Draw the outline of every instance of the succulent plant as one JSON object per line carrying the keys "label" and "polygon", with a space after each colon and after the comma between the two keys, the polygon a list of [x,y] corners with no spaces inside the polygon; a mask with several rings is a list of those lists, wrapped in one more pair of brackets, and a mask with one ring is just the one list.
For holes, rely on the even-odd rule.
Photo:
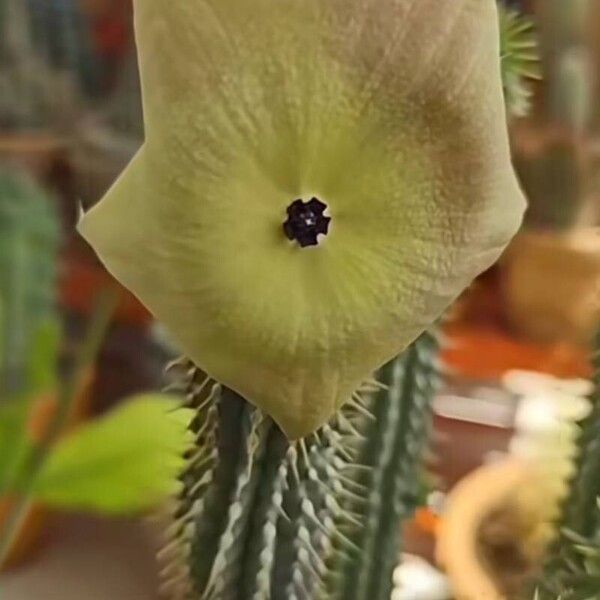
{"label": "succulent plant", "polygon": [[0,399],[9,394],[23,393],[29,383],[27,369],[34,357],[36,344],[43,343],[48,328],[56,327],[56,316],[54,312],[54,284],[59,236],[58,218],[53,209],[52,200],[28,176],[0,170]]}
{"label": "succulent plant", "polygon": [[565,231],[576,225],[590,196],[591,178],[591,163],[594,153],[586,132],[591,121],[594,106],[593,65],[586,33],[586,19],[591,5],[588,0],[575,0],[569,3],[562,0],[549,0],[542,4],[541,10],[544,17],[540,27],[541,47],[545,73],[544,119],[541,130],[530,134],[535,140],[525,139],[517,146],[516,167],[530,201],[526,221],[531,228]]}
{"label": "succulent plant", "polygon": [[261,411],[205,375],[186,360],[177,363],[188,405],[198,412],[193,428],[197,440],[188,455],[188,466],[182,477],[183,489],[177,502],[171,540],[163,552],[165,587],[175,598],[292,598],[389,599],[393,587],[392,574],[397,564],[401,542],[400,523],[411,515],[418,503],[423,451],[426,443],[433,395],[439,380],[436,336],[427,332],[400,357],[392,361],[345,406],[332,422],[302,441],[291,443],[271,419]]}
{"label": "succulent plant", "polygon": [[594,359],[595,378],[594,409],[584,425],[580,443],[581,451],[576,473],[571,486],[571,492],[564,505],[564,516],[561,523],[562,536],[550,555],[542,578],[535,593],[535,600],[591,600],[597,597],[600,586],[600,331],[596,339]]}
{"label": "succulent plant", "polygon": [[191,426],[194,437],[163,556],[165,587],[175,598],[388,600],[401,546],[401,525],[417,504],[432,399],[439,377],[436,334],[424,333],[472,279],[495,261],[520,224],[524,202],[511,168],[502,82],[523,107],[522,79],[529,75],[521,30],[513,24],[502,30],[506,58],[500,70],[497,10],[494,0],[391,2],[260,2],[253,4],[228,0],[218,3],[135,3],[146,133],[142,149],[104,199],[84,215],[79,228],[110,270],[161,318],[188,357],[176,363],[180,389],[196,416]]}
{"label": "succulent plant", "polygon": [[523,15],[517,10],[508,7],[500,1],[499,5],[501,62],[506,102],[509,115],[517,117],[525,116],[529,112],[532,94],[531,82],[541,77],[537,35],[533,21]]}

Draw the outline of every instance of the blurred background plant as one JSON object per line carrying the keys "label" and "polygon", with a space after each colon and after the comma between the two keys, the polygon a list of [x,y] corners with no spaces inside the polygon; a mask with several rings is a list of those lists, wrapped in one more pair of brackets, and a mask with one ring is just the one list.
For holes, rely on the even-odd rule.
{"label": "blurred background plant", "polygon": [[579,442],[579,455],[576,472],[571,483],[571,492],[564,504],[562,516],[558,523],[561,535],[549,555],[544,572],[535,591],[535,600],[584,600],[595,597],[600,589],[600,391],[600,331],[596,339],[594,365],[596,370],[595,381],[595,388],[592,398],[592,412],[582,426],[582,432]]}
{"label": "blurred background plant", "polygon": [[590,206],[599,192],[590,171],[591,163],[596,160],[597,144],[589,130],[595,110],[596,86],[593,54],[589,44],[590,24],[589,18],[591,5],[590,0],[574,0],[568,3],[561,0],[547,0],[542,8],[545,17],[540,27],[540,45],[545,73],[544,80],[545,91],[542,119],[533,130],[528,128],[523,133],[522,145],[517,147],[515,162],[530,201],[530,206],[527,217],[527,226],[536,229],[567,230],[590,218],[589,213],[594,207]]}
{"label": "blurred background plant", "polygon": [[[72,119],[78,98],[76,83],[74,79],[74,68],[82,53],[81,45],[86,40],[77,36],[81,29],[76,23],[77,14],[68,0],[54,3],[37,3],[40,7],[32,13],[32,3],[19,0],[3,0],[0,4],[0,94],[0,125],[4,133],[19,131],[39,130],[40,128],[65,126],[68,119]],[[49,27],[53,29],[51,41],[47,34]],[[42,6],[47,15],[42,14]]]}
{"label": "blurred background plant", "polygon": [[59,244],[59,221],[45,193],[26,174],[1,171],[0,176],[0,316],[1,349],[0,354],[0,568],[19,560],[39,533],[45,508],[85,509],[109,513],[129,513],[151,508],[173,490],[187,444],[186,426],[189,418],[184,411],[168,414],[174,400],[157,394],[140,396],[97,422],[80,424],[89,413],[90,389],[94,376],[93,362],[109,322],[114,305],[114,298],[104,297],[92,317],[87,335],[72,357],[65,360],[61,319],[56,309],[56,269]]}
{"label": "blurred background plant", "polygon": [[[114,516],[153,509],[175,483],[172,474],[183,465],[176,451],[185,447],[185,471],[177,490],[175,516],[163,554],[163,580],[174,594],[206,588],[225,597],[317,598],[323,589],[333,597],[406,600],[448,600],[453,584],[434,563],[434,548],[444,522],[445,494],[492,456],[508,451],[524,401],[504,384],[504,375],[513,368],[544,372],[560,379],[591,378],[590,341],[600,319],[600,223],[597,96],[600,65],[600,2],[596,0],[523,0],[500,3],[501,62],[516,164],[531,202],[526,224],[501,263],[480,278],[455,306],[447,320],[376,375],[382,385],[370,382],[336,423],[291,451],[273,424],[183,360],[165,377],[161,365],[177,351],[136,300],[119,288],[72,231],[81,202],[86,208],[99,199],[143,141],[143,123],[129,0],[0,0],[0,419],[0,536],[7,550],[7,529],[18,534],[12,555],[48,509],[85,510],[104,515],[98,521],[72,516],[41,524],[50,545],[32,561],[0,575],[3,600],[81,596],[95,600],[156,599],[156,568],[152,559],[155,536],[136,537],[137,526]],[[597,582],[598,530],[572,520],[571,512],[593,520],[600,468],[593,444],[598,438],[597,411],[584,424],[580,473],[566,503],[565,535],[555,542],[537,593],[540,600],[577,600]],[[494,514],[483,528],[496,549],[508,540],[513,551],[528,536]],[[178,407],[182,399],[156,395],[164,382],[194,410],[190,434],[184,431],[190,412],[164,420],[164,409]],[[109,328],[95,306],[105,289],[120,290]],[[514,563],[496,562],[492,581],[515,580]],[[54,427],[57,404],[66,407],[63,427]],[[14,515],[27,517],[29,532],[15,525]],[[528,566],[526,576],[540,572],[540,564]]]}
{"label": "blurred background plant", "polygon": [[[600,237],[596,231],[600,222],[600,146],[597,127],[598,83],[598,53],[594,43],[598,33],[594,18],[599,12],[596,0],[548,0],[534,4],[540,18],[540,47],[544,77],[537,98],[537,109],[533,117],[520,120],[513,128],[514,162],[529,200],[524,229],[507,254],[504,286],[509,320],[516,331],[524,336],[544,342],[569,339],[589,342],[600,312],[596,293],[600,286]],[[562,277],[563,285],[556,287],[553,282]]]}

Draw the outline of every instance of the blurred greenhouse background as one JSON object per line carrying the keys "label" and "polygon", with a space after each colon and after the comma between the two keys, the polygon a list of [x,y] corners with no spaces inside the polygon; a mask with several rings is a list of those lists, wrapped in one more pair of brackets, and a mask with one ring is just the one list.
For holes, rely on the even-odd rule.
{"label": "blurred greenhouse background", "polygon": [[[58,448],[54,474],[38,485],[36,501],[23,508],[21,525],[6,562],[0,565],[1,600],[151,600],[158,597],[158,575],[153,556],[160,545],[161,504],[173,466],[164,465],[156,432],[173,447],[185,444],[181,424],[155,424],[157,407],[176,401],[158,394],[169,382],[163,366],[178,355],[166,334],[139,302],[112,279],[74,229],[80,209],[97,203],[143,142],[143,124],[130,0],[0,0],[0,531],[28,480],[25,465],[36,460],[35,448],[61,445],[70,431],[93,440],[69,440],[73,447]],[[518,90],[523,107],[531,99],[533,110],[511,123],[514,162],[530,204],[524,226],[499,263],[478,279],[457,303],[443,329],[447,343],[442,358],[451,373],[436,398],[431,466],[423,482],[423,506],[405,528],[405,552],[411,555],[416,574],[399,600],[449,600],[446,580],[432,568],[439,504],[456,483],[497,453],[506,451],[517,432],[521,398],[502,378],[511,370],[529,370],[567,379],[592,378],[591,347],[600,319],[600,0],[514,0],[508,3],[533,17],[541,51],[541,76]],[[116,450],[134,420],[127,411],[137,411],[147,426],[135,436],[136,452],[148,457],[121,473],[117,466],[125,455]],[[57,431],[52,430],[53,417],[68,400],[70,408]]]}

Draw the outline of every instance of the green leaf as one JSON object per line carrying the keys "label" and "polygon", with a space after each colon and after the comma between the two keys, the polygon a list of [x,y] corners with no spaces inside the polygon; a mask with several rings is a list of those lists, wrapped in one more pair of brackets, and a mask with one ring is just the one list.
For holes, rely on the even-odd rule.
{"label": "green leaf", "polygon": [[52,506],[60,508],[89,510],[112,514],[131,513],[151,507],[176,490],[177,476],[183,465],[183,453],[191,441],[186,427],[192,413],[186,410],[173,411],[174,398],[158,395],[145,395],[136,398],[107,416],[81,428],[58,444],[50,456],[33,488],[33,496]]}
{"label": "green leaf", "polygon": [[25,459],[30,449],[30,445],[24,435],[29,403],[23,399],[5,399],[3,404],[0,408],[0,494],[12,490],[19,475]]}

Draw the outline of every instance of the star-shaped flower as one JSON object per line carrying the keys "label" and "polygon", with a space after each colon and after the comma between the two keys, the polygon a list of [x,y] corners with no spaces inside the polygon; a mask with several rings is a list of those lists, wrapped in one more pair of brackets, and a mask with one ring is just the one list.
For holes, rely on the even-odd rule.
{"label": "star-shaped flower", "polygon": [[269,413],[292,439],[309,433],[328,420],[370,373],[403,349],[483,270],[492,264],[520,225],[524,202],[510,164],[500,72],[498,18],[495,0],[175,0],[137,0],[136,27],[143,86],[146,141],[135,159],[104,199],[83,218],[79,229],[116,277],[129,287],[170,329],[186,353],[205,371]]}

